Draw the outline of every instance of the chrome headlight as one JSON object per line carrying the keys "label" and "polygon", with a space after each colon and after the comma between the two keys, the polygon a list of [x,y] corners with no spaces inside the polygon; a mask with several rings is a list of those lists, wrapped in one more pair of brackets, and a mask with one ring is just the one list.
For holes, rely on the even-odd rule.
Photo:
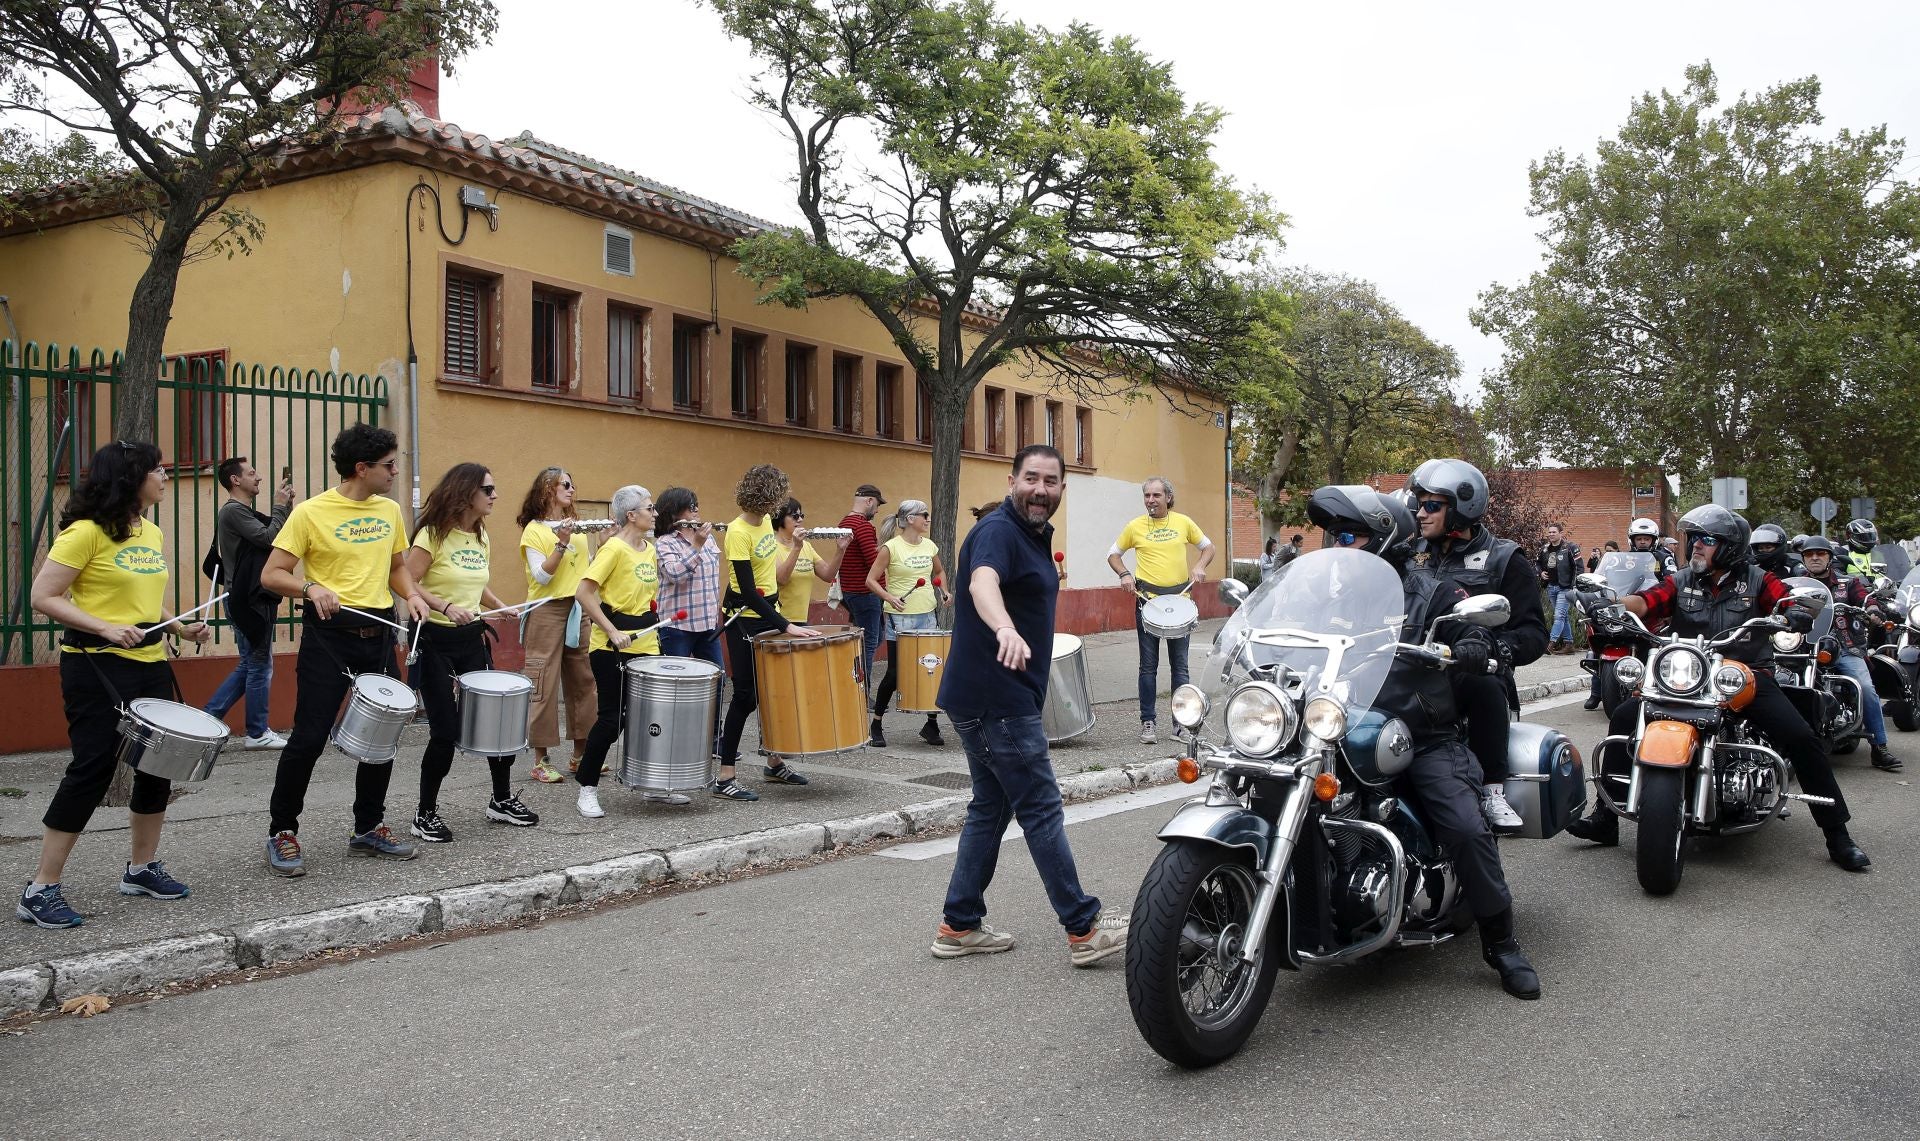
{"label": "chrome headlight", "polygon": [[1622,687],[1630,691],[1639,687],[1645,677],[1646,665],[1636,657],[1629,656],[1615,660],[1613,667],[1615,678]]}
{"label": "chrome headlight", "polygon": [[1236,750],[1251,757],[1264,758],[1276,754],[1292,741],[1298,728],[1298,718],[1293,701],[1275,687],[1262,681],[1245,684],[1231,696],[1226,707],[1225,724],[1229,742]]}
{"label": "chrome headlight", "polygon": [[1210,710],[1210,701],[1198,686],[1188,683],[1176,688],[1171,696],[1170,705],[1173,718],[1178,725],[1189,730],[1198,729],[1204,722]]}
{"label": "chrome headlight", "polygon": [[1308,732],[1323,741],[1336,741],[1345,736],[1347,729],[1347,716],[1345,706],[1340,702],[1324,696],[1314,698],[1305,705],[1304,722]]}
{"label": "chrome headlight", "polygon": [[1663,651],[1654,660],[1652,668],[1659,686],[1672,695],[1683,697],[1693,696],[1704,688],[1707,681],[1707,665],[1705,657],[1697,650],[1686,646],[1674,646]]}
{"label": "chrome headlight", "polygon": [[1799,632],[1789,630],[1778,631],[1771,635],[1771,644],[1776,651],[1783,653],[1792,653],[1800,649],[1804,641],[1804,636]]}
{"label": "chrome headlight", "polygon": [[1732,698],[1746,687],[1749,675],[1744,669],[1732,664],[1723,664],[1714,670],[1712,677],[1712,684],[1715,691],[1721,698]]}

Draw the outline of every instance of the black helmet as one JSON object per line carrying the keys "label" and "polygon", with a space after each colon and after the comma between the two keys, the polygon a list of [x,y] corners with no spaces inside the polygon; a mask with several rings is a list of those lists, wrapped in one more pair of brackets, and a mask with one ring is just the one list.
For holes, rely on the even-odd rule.
{"label": "black helmet", "polygon": [[1739,515],[1720,505],[1708,504],[1694,509],[1681,518],[1680,525],[1686,554],[1689,558],[1698,536],[1709,536],[1717,540],[1710,563],[1714,569],[1725,571],[1734,569],[1748,561],[1751,556],[1749,545],[1751,530],[1749,524]]}
{"label": "black helmet", "polygon": [[1445,523],[1447,531],[1461,530],[1478,523],[1488,510],[1490,497],[1488,483],[1483,473],[1475,466],[1461,459],[1447,458],[1426,461],[1417,467],[1409,479],[1408,488],[1416,498],[1432,495],[1445,497],[1451,504]]}
{"label": "black helmet", "polygon": [[1801,533],[1795,535],[1789,542],[1787,546],[1790,553],[1797,554],[1801,551],[1808,537],[1805,533]]}
{"label": "black helmet", "polygon": [[1867,552],[1880,543],[1876,525],[1869,519],[1857,518],[1848,522],[1846,530],[1848,545],[1856,551]]}
{"label": "black helmet", "polygon": [[1384,494],[1364,485],[1328,485],[1312,491],[1307,503],[1308,520],[1330,534],[1345,531],[1367,534],[1370,538],[1368,550],[1397,565],[1406,559],[1418,534],[1417,525],[1403,497],[1393,494]]}
{"label": "black helmet", "polygon": [[1824,552],[1831,558],[1837,556],[1837,550],[1831,541],[1825,537],[1816,535],[1807,537],[1802,540],[1799,552],[1802,556],[1810,552],[1819,551]]}
{"label": "black helmet", "polygon": [[[1765,569],[1776,574],[1784,573],[1787,561],[1786,543],[1787,537],[1783,529],[1773,524],[1763,524],[1752,531],[1750,546],[1755,561]],[[1771,547],[1768,551],[1762,552],[1759,547]]]}

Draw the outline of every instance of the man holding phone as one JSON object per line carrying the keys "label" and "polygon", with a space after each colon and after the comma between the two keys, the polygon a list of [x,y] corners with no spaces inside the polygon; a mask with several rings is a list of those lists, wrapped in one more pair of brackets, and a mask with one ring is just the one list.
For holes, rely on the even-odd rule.
{"label": "man holding phone", "polygon": [[259,584],[259,576],[276,538],[289,517],[295,499],[290,467],[284,468],[270,517],[259,514],[253,506],[264,479],[244,455],[223,460],[216,469],[217,480],[230,496],[216,517],[216,540],[220,584],[230,595],[225,605],[232,626],[238,657],[236,666],[203,707],[206,713],[221,719],[245,697],[245,736],[240,743],[243,750],[283,749],[287,741],[269,727],[269,703],[272,672],[272,619],[253,606]]}

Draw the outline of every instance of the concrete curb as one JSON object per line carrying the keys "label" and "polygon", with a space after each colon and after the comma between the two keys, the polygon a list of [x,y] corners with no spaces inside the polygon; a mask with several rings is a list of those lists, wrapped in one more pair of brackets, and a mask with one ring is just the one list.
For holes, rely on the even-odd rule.
{"label": "concrete curb", "polygon": [[[500,881],[457,886],[429,894],[382,898],[309,913],[266,919],[237,927],[151,941],[0,970],[0,1018],[47,1009],[71,996],[92,993],[123,995],[234,971],[273,966],[332,951],[377,946],[411,936],[524,920],[572,904],[597,902],[665,882],[701,883],[740,870],[777,865],[867,841],[955,829],[963,822],[969,796],[959,795],[907,806],[897,810],[788,826],[641,852]],[[1059,780],[1063,796],[1074,799],[1102,796],[1172,780],[1176,761],[1169,759],[1067,775]]]}
{"label": "concrete curb", "polygon": [[1591,676],[1583,673],[1576,676],[1559,679],[1549,682],[1535,684],[1518,688],[1518,696],[1522,703],[1544,699],[1551,696],[1587,689],[1591,686]]}

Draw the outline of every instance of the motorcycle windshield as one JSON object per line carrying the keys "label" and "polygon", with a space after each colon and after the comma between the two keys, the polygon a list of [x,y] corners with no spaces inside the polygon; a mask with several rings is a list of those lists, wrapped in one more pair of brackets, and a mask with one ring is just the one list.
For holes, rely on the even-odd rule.
{"label": "motorcycle windshield", "polygon": [[1369,706],[1385,684],[1405,617],[1404,593],[1398,573],[1385,561],[1360,549],[1329,548],[1306,553],[1285,565],[1253,591],[1221,629],[1199,680],[1217,708],[1257,667],[1280,666],[1306,682],[1301,694],[1309,699],[1326,689],[1350,708]]}
{"label": "motorcycle windshield", "polygon": [[1893,598],[1904,612],[1920,601],[1920,568],[1914,568],[1901,580]]}
{"label": "motorcycle windshield", "polygon": [[1896,543],[1876,546],[1870,554],[1870,559],[1873,564],[1885,564],[1885,570],[1880,572],[1897,583],[1906,579],[1913,570],[1912,561],[1905,548]]}
{"label": "motorcycle windshield", "polygon": [[1609,552],[1600,557],[1595,573],[1599,574],[1617,597],[1646,590],[1657,584],[1658,561],[1653,554],[1640,552]]}
{"label": "motorcycle windshield", "polygon": [[1832,595],[1825,585],[1817,580],[1805,577],[1790,577],[1783,581],[1790,590],[1802,587],[1815,587],[1825,599],[1826,603],[1815,617],[1813,627],[1808,635],[1809,641],[1816,642],[1831,632],[1835,617],[1832,605]]}

